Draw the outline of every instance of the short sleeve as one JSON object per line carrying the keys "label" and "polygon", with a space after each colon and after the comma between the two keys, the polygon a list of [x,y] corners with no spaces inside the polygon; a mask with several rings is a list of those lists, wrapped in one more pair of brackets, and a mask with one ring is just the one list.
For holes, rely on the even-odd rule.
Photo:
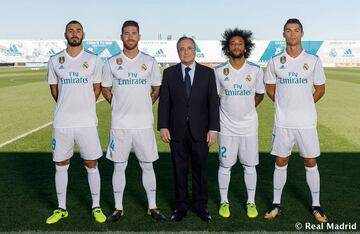
{"label": "short sleeve", "polygon": [[160,71],[159,66],[156,60],[154,59],[153,58],[153,62],[151,74],[151,86],[161,86],[161,84],[162,80]]}
{"label": "short sleeve", "polygon": [[267,84],[276,84],[276,78],[274,62],[273,58],[272,57],[268,63],[264,77],[264,83]]}
{"label": "short sleeve", "polygon": [[321,60],[318,58],[315,65],[314,72],[314,85],[320,85],[325,84],[326,79],[324,71]]}
{"label": "short sleeve", "polygon": [[261,94],[265,93],[264,75],[264,73],[261,67],[260,67],[256,77],[255,92],[259,94]]}
{"label": "short sleeve", "polygon": [[102,78],[101,83],[103,87],[110,87],[112,86],[113,76],[111,70],[110,63],[109,59],[108,61],[106,61],[103,67],[102,72]]}
{"label": "short sleeve", "polygon": [[48,84],[58,84],[58,79],[56,78],[58,78],[56,74],[52,60],[52,58],[50,58],[48,62],[48,69],[47,76]]}
{"label": "short sleeve", "polygon": [[94,74],[93,79],[93,83],[101,83],[102,79],[103,62],[99,57],[96,57],[96,61]]}

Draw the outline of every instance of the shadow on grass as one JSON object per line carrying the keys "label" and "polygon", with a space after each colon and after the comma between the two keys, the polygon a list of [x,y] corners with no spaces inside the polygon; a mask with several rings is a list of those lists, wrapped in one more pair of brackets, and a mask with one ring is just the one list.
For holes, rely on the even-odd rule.
{"label": "shadow on grass", "polygon": [[[282,205],[284,209],[284,215],[270,223],[261,217],[272,201],[272,182],[274,166],[274,158],[266,153],[260,153],[260,164],[257,168],[258,178],[256,201],[260,216],[250,221],[246,216],[245,205],[247,197],[243,179],[243,170],[239,162],[232,170],[229,198],[231,205],[232,216],[227,219],[220,218],[217,214],[219,199],[217,176],[218,164],[217,154],[210,154],[209,161],[208,190],[209,194],[209,209],[214,219],[213,224],[206,224],[199,220],[194,213],[190,213],[181,224],[168,222],[160,224],[153,222],[145,213],[147,202],[146,195],[142,185],[141,169],[135,157],[131,154],[126,173],[127,182],[124,195],[124,203],[125,215],[124,219],[114,225],[102,224],[96,224],[92,219],[90,213],[91,199],[87,181],[87,175],[78,154],[74,154],[69,171],[69,181],[67,199],[67,207],[69,211],[69,217],[55,225],[45,225],[45,219],[57,205],[54,181],[54,167],[51,157],[51,153],[0,153],[0,198],[2,210],[0,217],[1,222],[0,231],[29,231],[33,230],[54,231],[109,231],[113,230],[132,231],[183,231],[187,230],[200,231],[248,231],[255,230],[278,231],[295,231],[294,226],[295,222],[313,222],[310,212],[311,198],[305,179],[305,172],[301,157],[294,155],[290,160],[288,171],[288,180],[283,192]],[[360,191],[360,173],[358,169],[360,162],[360,156],[356,153],[324,153],[318,162],[321,178],[321,199],[322,207],[333,222],[355,222],[360,212],[360,202],[357,198]],[[160,158],[154,165],[157,178],[157,203],[167,217],[170,217],[174,203],[174,188],[170,153],[160,153]],[[103,157],[99,161],[99,167],[101,175],[101,203],[104,211],[107,215],[112,211],[114,204],[111,184],[113,168],[112,163]],[[346,208],[346,213],[340,212]]]}

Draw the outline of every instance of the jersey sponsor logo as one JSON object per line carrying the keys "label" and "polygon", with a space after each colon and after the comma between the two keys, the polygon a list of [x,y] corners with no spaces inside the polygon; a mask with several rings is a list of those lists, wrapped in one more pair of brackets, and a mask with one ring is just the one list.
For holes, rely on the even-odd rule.
{"label": "jersey sponsor logo", "polygon": [[300,77],[298,77],[298,73],[296,72],[288,72],[288,77],[286,78],[278,77],[279,83],[282,84],[306,84],[308,83],[308,79]]}
{"label": "jersey sponsor logo", "polygon": [[89,82],[88,78],[84,77],[80,77],[78,72],[69,72],[69,78],[60,78],[61,85],[62,84],[66,85],[69,84],[84,84],[89,83]]}
{"label": "jersey sponsor logo", "polygon": [[286,62],[286,56],[281,56],[280,58],[280,62],[281,64],[285,64]]}
{"label": "jersey sponsor logo", "polygon": [[232,88],[233,89],[224,89],[224,92],[226,96],[249,96],[251,95],[251,91],[247,86],[240,84],[234,84]]}
{"label": "jersey sponsor logo", "polygon": [[128,77],[125,79],[120,78],[118,79],[117,80],[118,85],[145,85],[147,82],[145,78],[138,77],[138,73],[128,72]]}
{"label": "jersey sponsor logo", "polygon": [[59,56],[59,63],[62,64],[65,62],[65,57],[61,56],[60,58]]}
{"label": "jersey sponsor logo", "polygon": [[116,64],[121,65],[122,65],[123,61],[122,58],[117,58],[116,60]]}
{"label": "jersey sponsor logo", "polygon": [[82,66],[84,69],[87,69],[89,66],[88,62],[86,61],[85,61]]}
{"label": "jersey sponsor logo", "polygon": [[141,66],[141,70],[146,71],[148,67],[146,64],[142,64]]}
{"label": "jersey sponsor logo", "polygon": [[223,73],[226,77],[229,73],[229,68],[224,68],[223,71]]}
{"label": "jersey sponsor logo", "polygon": [[309,69],[309,65],[306,63],[304,63],[303,68],[304,70],[308,70]]}

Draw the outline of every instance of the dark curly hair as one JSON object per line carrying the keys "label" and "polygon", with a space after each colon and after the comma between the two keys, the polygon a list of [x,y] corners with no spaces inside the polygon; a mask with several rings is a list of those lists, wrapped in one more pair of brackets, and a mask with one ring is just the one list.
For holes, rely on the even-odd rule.
{"label": "dark curly hair", "polygon": [[231,38],[235,36],[239,36],[239,37],[243,38],[243,39],[245,43],[245,48],[244,57],[247,58],[251,55],[252,50],[254,49],[255,45],[252,41],[253,40],[252,33],[250,30],[241,30],[237,28],[233,29],[226,29],[224,33],[222,34],[223,40],[221,40],[222,50],[225,55],[225,56],[230,57],[229,45],[230,43]]}

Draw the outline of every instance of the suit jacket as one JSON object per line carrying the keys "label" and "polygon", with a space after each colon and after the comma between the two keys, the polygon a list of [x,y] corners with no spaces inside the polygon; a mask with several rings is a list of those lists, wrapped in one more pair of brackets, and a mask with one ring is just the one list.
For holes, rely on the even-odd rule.
{"label": "suit jacket", "polygon": [[181,68],[181,64],[179,63],[164,70],[160,94],[158,113],[158,130],[165,128],[169,129],[172,140],[181,140],[185,135],[185,128],[188,120],[192,137],[197,141],[206,141],[207,133],[209,130],[220,131],[219,114],[219,98],[217,92],[214,72],[212,69],[197,63],[196,64],[190,98],[187,98]]}

